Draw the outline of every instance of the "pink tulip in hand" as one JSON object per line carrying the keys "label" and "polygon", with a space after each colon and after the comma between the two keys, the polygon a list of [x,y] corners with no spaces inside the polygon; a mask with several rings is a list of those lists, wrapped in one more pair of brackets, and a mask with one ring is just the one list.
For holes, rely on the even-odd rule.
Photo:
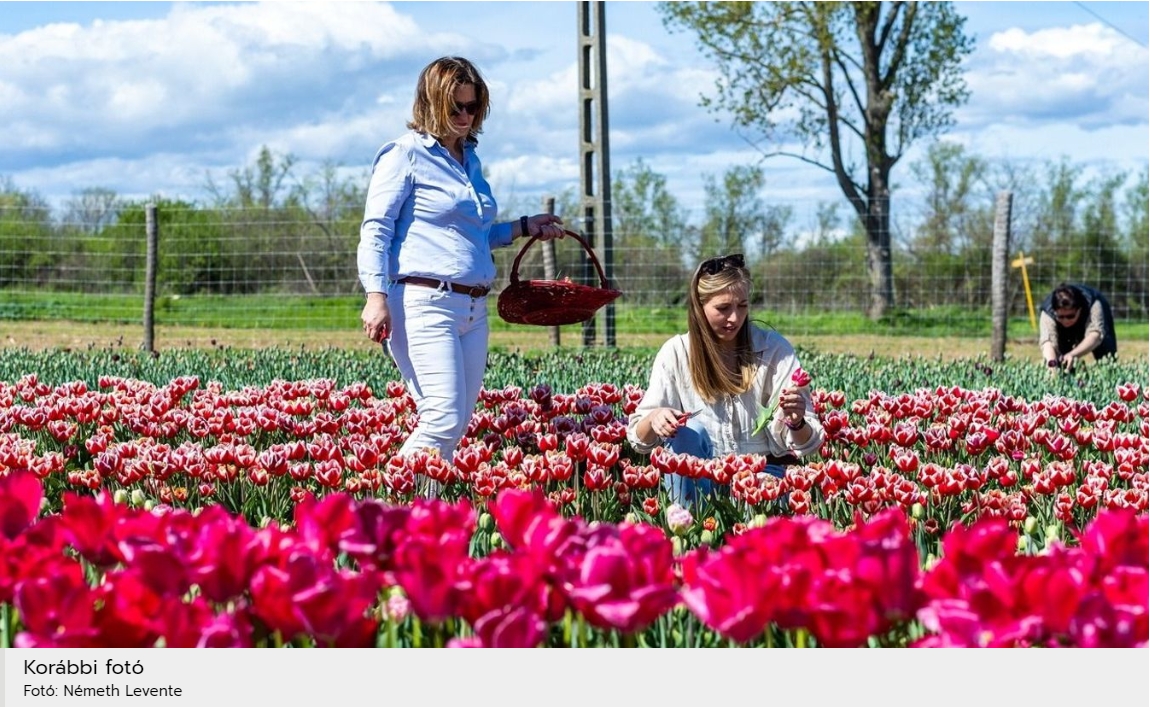
{"label": "pink tulip in hand", "polygon": [[[758,434],[770,424],[779,405],[779,397],[783,391],[779,391],[779,394],[774,396],[769,405],[761,410],[753,430],[753,434]],[[810,373],[806,371],[801,367],[797,367],[791,374],[791,383],[798,388],[803,388],[810,384],[812,377]]]}
{"label": "pink tulip in hand", "polygon": [[809,385],[813,377],[806,371],[803,368],[799,367],[792,373],[791,380],[794,385],[801,388]]}

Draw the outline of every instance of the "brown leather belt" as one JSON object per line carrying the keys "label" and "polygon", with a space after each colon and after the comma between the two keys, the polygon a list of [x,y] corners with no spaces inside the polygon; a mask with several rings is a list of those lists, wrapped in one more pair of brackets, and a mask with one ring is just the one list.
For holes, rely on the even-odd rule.
{"label": "brown leather belt", "polygon": [[459,284],[446,282],[430,278],[415,276],[408,276],[399,279],[395,282],[403,284],[409,284],[440,289],[448,289],[455,293],[467,295],[474,299],[486,296],[492,289],[488,286],[467,286]]}

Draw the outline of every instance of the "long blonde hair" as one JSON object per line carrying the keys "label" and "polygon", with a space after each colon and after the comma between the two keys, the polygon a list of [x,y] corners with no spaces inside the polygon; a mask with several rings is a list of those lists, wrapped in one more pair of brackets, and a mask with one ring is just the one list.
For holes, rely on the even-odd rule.
{"label": "long blonde hair", "polygon": [[407,127],[438,138],[451,134],[451,115],[455,105],[455,90],[461,86],[469,84],[474,86],[478,105],[467,141],[477,143],[477,135],[482,132],[482,125],[490,110],[490,98],[487,86],[478,69],[469,61],[461,57],[442,57],[432,62],[421,71],[417,83],[412,111],[412,119],[407,123]]}
{"label": "long blonde hair", "polygon": [[736,360],[735,371],[730,370],[723,360],[720,341],[707,322],[704,306],[713,297],[731,291],[740,291],[749,298],[753,286],[749,271],[744,267],[727,264],[714,274],[703,272],[702,265],[697,269],[692,279],[688,300],[688,329],[690,372],[693,384],[699,395],[709,403],[714,403],[721,395],[739,395],[751,387],[757,368],[751,337],[751,318],[747,316],[735,339]]}

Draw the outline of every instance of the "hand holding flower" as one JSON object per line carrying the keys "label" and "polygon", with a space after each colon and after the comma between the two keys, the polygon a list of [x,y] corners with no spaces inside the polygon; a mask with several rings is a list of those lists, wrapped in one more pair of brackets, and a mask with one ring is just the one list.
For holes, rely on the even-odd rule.
{"label": "hand holding flower", "polygon": [[791,381],[792,385],[780,390],[768,406],[763,409],[756,422],[753,433],[758,434],[769,425],[774,416],[776,410],[781,406],[787,419],[798,425],[806,413],[806,399],[802,392],[810,383],[812,379],[811,375],[801,367],[794,369],[791,375]]}

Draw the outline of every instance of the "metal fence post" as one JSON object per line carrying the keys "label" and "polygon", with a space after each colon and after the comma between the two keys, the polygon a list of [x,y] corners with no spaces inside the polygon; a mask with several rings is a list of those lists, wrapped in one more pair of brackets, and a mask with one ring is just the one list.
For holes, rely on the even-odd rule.
{"label": "metal fence post", "polygon": [[1007,336],[1007,294],[1009,266],[1008,255],[1010,249],[1012,193],[1008,191],[998,192],[996,199],[992,248],[991,299],[992,320],[991,359],[1000,362],[1004,360]]}
{"label": "metal fence post", "polygon": [[[550,281],[556,279],[556,256],[554,240],[549,240],[542,243],[543,249],[543,262],[544,278]],[[560,326],[550,326],[549,331],[550,344],[555,347],[560,347]],[[543,197],[543,209],[544,213],[555,215],[556,197]]]}
{"label": "metal fence post", "polygon": [[145,206],[146,222],[146,240],[145,279],[143,325],[143,349],[151,353],[155,353],[154,340],[154,311],[158,255],[158,226],[157,209],[155,204],[150,203]]}

